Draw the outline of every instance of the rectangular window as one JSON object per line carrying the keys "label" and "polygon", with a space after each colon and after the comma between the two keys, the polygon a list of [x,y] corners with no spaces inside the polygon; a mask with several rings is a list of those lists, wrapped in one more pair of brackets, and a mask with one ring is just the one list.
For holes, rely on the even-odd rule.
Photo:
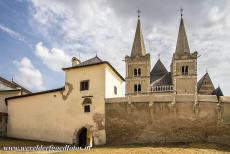
{"label": "rectangular window", "polygon": [[89,80],[83,80],[85,81],[81,81],[80,84],[80,91],[89,90]]}
{"label": "rectangular window", "polygon": [[114,94],[117,95],[117,88],[118,87],[114,86]]}
{"label": "rectangular window", "polygon": [[90,112],[90,105],[85,105],[84,108],[84,112]]}

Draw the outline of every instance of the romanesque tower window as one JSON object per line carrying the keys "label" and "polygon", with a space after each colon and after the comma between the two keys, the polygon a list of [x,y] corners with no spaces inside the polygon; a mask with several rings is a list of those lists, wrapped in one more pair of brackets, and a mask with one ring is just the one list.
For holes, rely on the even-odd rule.
{"label": "romanesque tower window", "polygon": [[134,72],[134,77],[137,77],[137,73],[138,75],[137,70],[135,67]]}
{"label": "romanesque tower window", "polygon": [[138,75],[140,78],[141,74],[141,70],[142,69],[138,68]]}
{"label": "romanesque tower window", "polygon": [[188,66],[182,66],[182,75],[188,75]]}
{"label": "romanesque tower window", "polygon": [[140,77],[141,75],[141,69],[139,68],[137,69],[136,67],[134,70],[134,77]]}
{"label": "romanesque tower window", "polygon": [[84,80],[80,82],[80,91],[90,90],[89,89],[89,80]]}
{"label": "romanesque tower window", "polygon": [[141,84],[135,84],[134,87],[134,92],[138,93],[141,92]]}

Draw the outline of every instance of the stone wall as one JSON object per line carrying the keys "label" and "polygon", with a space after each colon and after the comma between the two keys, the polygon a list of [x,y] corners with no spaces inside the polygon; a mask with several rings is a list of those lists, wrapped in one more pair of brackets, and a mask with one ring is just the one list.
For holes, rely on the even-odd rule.
{"label": "stone wall", "polygon": [[[199,102],[199,105],[195,106],[193,102],[177,102],[174,107],[170,102],[156,102],[152,103],[146,102],[134,102],[130,103],[126,102],[118,102],[106,103],[105,109],[106,113],[105,120],[107,144],[121,144],[144,143],[169,142],[203,142],[201,141],[215,142],[227,144],[230,144],[230,103],[223,102],[220,107],[217,106],[217,102]],[[120,100],[125,100],[124,98]]]}

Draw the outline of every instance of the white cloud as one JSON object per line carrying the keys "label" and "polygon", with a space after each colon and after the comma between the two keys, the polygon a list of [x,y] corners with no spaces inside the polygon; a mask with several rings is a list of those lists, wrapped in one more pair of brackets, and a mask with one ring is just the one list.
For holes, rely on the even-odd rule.
{"label": "white cloud", "polygon": [[[228,53],[230,37],[230,13],[229,2],[225,0],[217,1],[208,0],[200,1],[186,1],[180,0],[170,1],[162,0],[164,1],[147,0],[143,2],[138,0],[120,0],[112,1],[102,0],[94,1],[86,0],[82,1],[70,0],[67,2],[63,0],[50,1],[32,0],[32,6],[33,26],[36,27],[52,46],[63,49],[70,54],[76,54],[81,53],[81,59],[86,59],[92,57],[97,52],[100,57],[111,62],[124,76],[125,74],[125,64],[121,61],[125,56],[130,53],[134,35],[137,17],[135,11],[139,8],[142,10],[141,17],[142,26],[147,50],[151,53],[151,60],[153,65],[157,59],[157,54],[161,53],[161,58],[168,68],[174,51],[176,46],[176,42],[180,16],[178,11],[182,5],[185,9],[184,14],[184,19],[191,52],[197,50],[202,55],[198,60],[198,67],[199,79],[205,72],[207,67],[212,79],[217,87],[218,82],[223,89],[224,93],[230,95],[230,84],[226,78],[229,62],[226,63],[230,58]],[[218,68],[223,67],[223,69]]]}
{"label": "white cloud", "polygon": [[18,71],[16,75],[15,73],[15,81],[22,85],[23,86],[31,90],[43,90],[44,88],[43,82],[43,78],[41,72],[33,66],[33,65],[30,60],[26,57],[25,57],[20,60],[21,61],[17,61],[13,62],[16,64]]}
{"label": "white cloud", "polygon": [[55,48],[49,49],[48,48],[44,46],[42,42],[38,42],[40,43],[37,43],[35,49],[35,53],[42,61],[47,67],[54,71],[59,72],[61,71],[61,68],[65,67],[70,66],[71,62],[71,56],[67,55],[63,50]]}
{"label": "white cloud", "polygon": [[9,28],[0,24],[0,31],[2,31],[6,33],[11,37],[24,43],[30,47],[31,47],[31,44],[27,41],[26,40],[22,34],[21,36],[21,34],[16,32]]}

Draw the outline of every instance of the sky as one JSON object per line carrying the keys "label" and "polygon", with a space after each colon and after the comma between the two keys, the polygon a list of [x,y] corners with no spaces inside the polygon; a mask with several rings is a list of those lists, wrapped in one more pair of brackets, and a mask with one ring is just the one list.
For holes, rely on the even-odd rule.
{"label": "sky", "polygon": [[108,61],[125,77],[125,64],[123,60],[126,55],[130,55],[137,21],[137,9],[141,10],[140,16],[146,49],[151,55],[151,67],[155,64],[159,57],[169,71],[172,55],[175,51],[180,19],[180,8],[184,9],[183,14],[189,45],[191,52],[197,51],[200,57],[198,59],[198,80],[208,71],[215,87],[220,86],[225,96],[230,94],[230,53],[230,1],[226,0],[172,0],[67,0],[0,0],[0,50],[1,54],[0,59],[0,76],[10,80],[12,79],[30,90],[34,92],[62,87],[64,84],[64,73],[61,68],[71,66],[71,59],[74,55],[83,61],[93,57],[97,54],[102,59]]}

